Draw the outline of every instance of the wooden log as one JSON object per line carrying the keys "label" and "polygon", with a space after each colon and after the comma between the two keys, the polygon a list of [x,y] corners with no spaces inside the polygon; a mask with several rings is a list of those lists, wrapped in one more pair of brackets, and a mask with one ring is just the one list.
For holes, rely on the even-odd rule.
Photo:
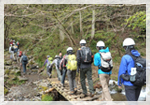
{"label": "wooden log", "polygon": [[51,88],[45,91],[44,92],[44,93],[48,93],[54,90],[54,88]]}

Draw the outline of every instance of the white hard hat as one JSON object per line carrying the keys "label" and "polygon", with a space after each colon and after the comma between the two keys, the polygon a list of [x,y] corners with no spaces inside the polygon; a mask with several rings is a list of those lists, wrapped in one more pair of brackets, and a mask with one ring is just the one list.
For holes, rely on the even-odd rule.
{"label": "white hard hat", "polygon": [[57,55],[55,55],[55,58],[60,57]]}
{"label": "white hard hat", "polygon": [[105,47],[105,43],[102,41],[98,41],[96,46],[99,47]]}
{"label": "white hard hat", "polygon": [[67,50],[67,51],[72,50],[74,49],[72,47],[68,47]]}
{"label": "white hard hat", "polygon": [[51,56],[47,55],[47,59],[48,58]]}
{"label": "white hard hat", "polygon": [[131,38],[126,38],[123,42],[123,46],[126,46],[135,45],[135,43],[133,39]]}
{"label": "white hard hat", "polygon": [[86,44],[86,42],[83,38],[80,42],[80,44],[83,44],[81,43]]}

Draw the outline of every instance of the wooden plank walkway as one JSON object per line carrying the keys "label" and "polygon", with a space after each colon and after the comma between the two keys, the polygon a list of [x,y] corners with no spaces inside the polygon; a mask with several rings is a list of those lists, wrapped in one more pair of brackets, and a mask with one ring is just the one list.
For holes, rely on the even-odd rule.
{"label": "wooden plank walkway", "polygon": [[[80,84],[77,84],[77,93],[74,95],[69,95],[70,89],[69,90],[69,85],[68,81],[65,81],[65,87],[61,86],[60,81],[59,82],[57,78],[48,78],[48,80],[51,84],[53,88],[54,88],[65,98],[69,101],[92,101],[96,100],[94,101],[98,100],[98,98],[102,95],[94,95],[94,97],[90,97],[90,92],[88,91],[88,95],[88,96],[83,98],[82,96],[81,98],[82,94],[81,96],[82,92],[82,89]],[[90,90],[88,88],[87,88],[87,90]]]}

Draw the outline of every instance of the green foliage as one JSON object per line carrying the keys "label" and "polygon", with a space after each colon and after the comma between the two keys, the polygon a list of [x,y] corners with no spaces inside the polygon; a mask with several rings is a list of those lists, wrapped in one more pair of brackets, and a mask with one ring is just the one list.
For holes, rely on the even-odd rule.
{"label": "green foliage", "polygon": [[4,94],[5,96],[8,92],[8,88],[7,90],[4,86]]}
{"label": "green foliage", "polygon": [[127,20],[126,18],[126,23],[124,23],[128,25],[127,26],[133,30],[136,28],[139,28],[141,32],[143,29],[146,29],[146,12],[144,11],[138,11],[140,12],[136,12],[134,15],[130,16]]}
{"label": "green foliage", "polygon": [[25,83],[25,81],[19,81],[19,79],[17,78],[14,80],[8,80],[7,83],[8,86],[16,85],[20,85]]}
{"label": "green foliage", "polygon": [[9,74],[10,72],[10,70],[8,68],[6,71],[5,69],[5,74]]}
{"label": "green foliage", "polygon": [[47,94],[42,94],[42,101],[53,101],[53,97]]}

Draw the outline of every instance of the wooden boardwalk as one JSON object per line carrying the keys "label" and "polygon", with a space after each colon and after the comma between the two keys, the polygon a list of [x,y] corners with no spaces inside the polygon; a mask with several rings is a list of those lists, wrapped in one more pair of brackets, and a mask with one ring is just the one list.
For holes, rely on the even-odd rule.
{"label": "wooden boardwalk", "polygon": [[[94,95],[94,97],[90,97],[89,93],[90,94],[89,90],[88,92],[88,96],[83,98],[81,94],[82,94],[82,89],[80,84],[77,84],[77,93],[74,95],[69,95],[70,92],[69,85],[68,81],[65,81],[65,87],[61,86],[60,81],[59,82],[57,78],[48,78],[48,80],[51,84],[53,88],[54,89],[55,89],[65,98],[69,101],[97,101],[98,99],[101,95]],[[87,88],[88,91],[89,89]],[[52,90],[51,88],[50,91]]]}

